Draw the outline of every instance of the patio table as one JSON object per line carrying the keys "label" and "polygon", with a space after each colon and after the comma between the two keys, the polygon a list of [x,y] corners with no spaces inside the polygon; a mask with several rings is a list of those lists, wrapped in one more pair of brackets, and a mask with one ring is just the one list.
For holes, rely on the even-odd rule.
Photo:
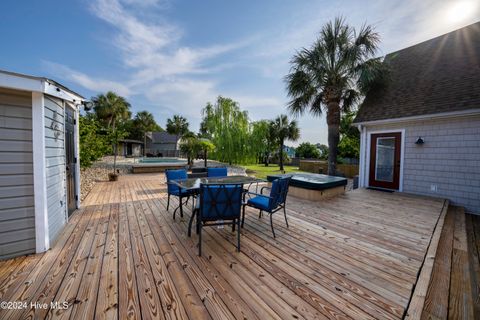
{"label": "patio table", "polygon": [[248,176],[234,175],[236,176],[216,177],[209,177],[193,178],[177,180],[171,181],[180,187],[180,188],[195,192],[199,190],[201,184],[248,184],[250,185],[254,183],[267,182],[266,180]]}
{"label": "patio table", "polygon": [[[198,194],[200,190],[200,184],[241,184],[243,185],[248,184],[250,188],[250,186],[255,183],[257,184],[256,188],[258,192],[258,184],[262,182],[267,182],[266,180],[258,178],[247,176],[233,175],[235,176],[217,177],[189,178],[188,179],[172,180],[172,182],[181,188],[191,192],[194,194]],[[179,208],[182,213],[182,209],[183,204],[181,200],[179,203]],[[189,224],[189,230],[193,219],[193,212]],[[195,204],[193,202],[193,208],[195,208]]]}

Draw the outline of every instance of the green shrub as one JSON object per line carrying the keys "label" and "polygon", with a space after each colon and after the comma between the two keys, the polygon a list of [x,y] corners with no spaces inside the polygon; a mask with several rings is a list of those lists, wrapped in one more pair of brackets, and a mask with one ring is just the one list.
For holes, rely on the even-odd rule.
{"label": "green shrub", "polygon": [[111,145],[108,141],[109,139],[107,135],[101,133],[101,125],[94,115],[88,114],[88,115],[79,117],[80,152],[80,163],[81,167],[90,167],[94,161],[99,159],[108,153],[111,153]]}

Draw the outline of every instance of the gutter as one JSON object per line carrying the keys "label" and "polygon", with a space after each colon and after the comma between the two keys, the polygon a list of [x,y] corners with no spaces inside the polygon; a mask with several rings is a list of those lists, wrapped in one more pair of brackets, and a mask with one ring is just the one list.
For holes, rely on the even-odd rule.
{"label": "gutter", "polygon": [[476,108],[474,109],[470,109],[458,111],[439,113],[423,115],[414,116],[398,118],[393,118],[377,120],[356,122],[356,123],[351,124],[356,126],[360,130],[362,126],[369,125],[383,124],[387,124],[401,122],[417,121],[437,119],[456,117],[463,117],[475,115],[480,115],[480,108]]}

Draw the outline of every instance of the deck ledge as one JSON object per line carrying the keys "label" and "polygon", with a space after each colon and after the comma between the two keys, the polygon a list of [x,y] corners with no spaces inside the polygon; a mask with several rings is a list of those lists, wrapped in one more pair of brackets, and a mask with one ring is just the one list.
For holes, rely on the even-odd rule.
{"label": "deck ledge", "polygon": [[434,229],[430,243],[417,279],[417,281],[413,288],[413,293],[409,302],[404,318],[412,320],[420,319],[424,305],[427,293],[429,283],[430,283],[434,263],[440,238],[449,204],[449,200],[444,200],[444,203],[436,225]]}

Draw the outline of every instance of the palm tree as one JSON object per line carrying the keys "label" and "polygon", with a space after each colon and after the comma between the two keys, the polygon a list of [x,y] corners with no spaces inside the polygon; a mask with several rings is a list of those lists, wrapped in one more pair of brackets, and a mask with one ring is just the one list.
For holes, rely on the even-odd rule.
{"label": "palm tree", "polygon": [[300,134],[297,122],[295,120],[289,121],[287,115],[280,115],[271,123],[272,130],[277,141],[279,146],[279,160],[280,170],[282,171],[284,170],[283,163],[283,156],[284,144],[285,140],[297,141],[300,136]]}
{"label": "palm tree", "polygon": [[135,127],[139,129],[142,132],[144,141],[144,155],[145,157],[146,149],[146,140],[147,132],[152,131],[158,130],[160,128],[159,127],[154,118],[153,114],[147,111],[140,111],[135,115],[134,122]]}
{"label": "palm tree", "polygon": [[116,126],[118,121],[126,120],[131,117],[130,106],[126,99],[118,95],[111,91],[110,91],[105,94],[100,94],[97,96],[92,98],[94,105],[94,110],[98,118],[106,123],[108,128],[111,130],[113,139],[112,143],[114,152],[114,162],[113,173],[116,174],[116,164],[117,152],[118,138],[119,138]]}
{"label": "palm tree", "polygon": [[307,110],[315,116],[320,116],[325,109],[327,116],[329,152],[328,160],[328,172],[331,176],[336,174],[336,166],[339,138],[339,129],[341,113],[347,111],[356,103],[361,96],[370,90],[376,85],[385,81],[385,71],[380,58],[373,58],[378,48],[379,36],[371,26],[364,26],[358,31],[346,24],[343,18],[337,18],[323,27],[318,38],[310,49],[303,48],[300,52],[296,53],[291,61],[291,70],[286,79],[288,94],[292,99],[289,104],[288,108],[291,113],[297,115],[302,114]]}
{"label": "palm tree", "polygon": [[178,115],[174,115],[172,119],[171,118],[167,119],[167,123],[166,128],[167,132],[176,136],[176,144],[178,144],[178,141],[180,137],[189,132],[189,124],[185,117]]}

